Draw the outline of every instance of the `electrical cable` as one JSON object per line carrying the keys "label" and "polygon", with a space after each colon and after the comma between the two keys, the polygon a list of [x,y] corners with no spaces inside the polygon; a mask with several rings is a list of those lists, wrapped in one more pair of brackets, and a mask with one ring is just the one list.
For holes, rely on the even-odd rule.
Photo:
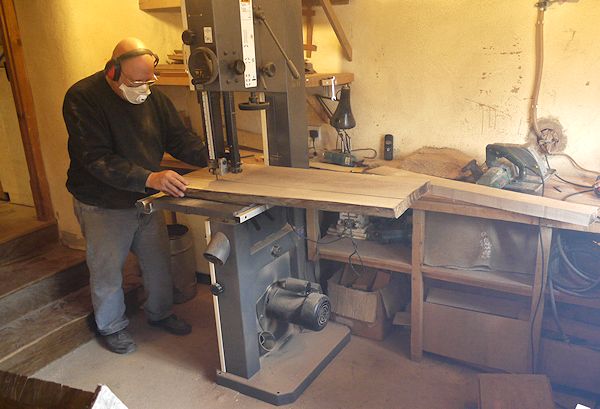
{"label": "electrical cable", "polygon": [[584,168],[577,163],[571,156],[565,153],[548,153],[548,155],[553,156],[562,156],[567,158],[572,164],[575,168],[579,170],[587,173],[591,173],[596,175],[600,175],[600,171],[596,171]]}
{"label": "electrical cable", "polygon": [[[540,306],[545,290],[545,285],[547,285],[548,279],[544,280],[545,275],[546,277],[545,260],[545,253],[542,232],[541,217],[538,220],[538,232],[541,261],[541,270],[542,282],[540,286],[540,289],[536,303],[532,316],[530,326],[531,359],[531,369],[532,373],[535,373],[535,360],[536,362],[534,339],[534,325],[536,321]],[[529,168],[540,178],[542,185],[542,190],[541,195],[543,198],[545,191],[545,181],[543,175]]]}
{"label": "electrical cable", "polygon": [[541,85],[544,61],[544,19],[547,3],[541,2],[537,4],[538,9],[536,27],[536,40],[535,44],[536,48],[536,67],[534,85],[532,93],[532,101],[530,109],[530,115],[533,129],[539,142],[543,140],[543,136],[538,123],[537,108]]}
{"label": "electrical cable", "polygon": [[[594,186],[585,185],[573,182],[565,179],[559,176],[558,173],[554,172],[553,176],[557,177],[558,179],[568,184],[578,187],[588,188],[592,188]],[[548,167],[548,169],[552,169],[551,168],[548,158],[548,154],[545,154],[544,157]]]}
{"label": "electrical cable", "polygon": [[366,159],[376,159],[378,154],[377,150],[373,148],[361,148],[357,149],[352,149],[351,152],[364,151],[369,151],[373,152],[373,156],[365,157],[363,158]]}
{"label": "electrical cable", "polygon": [[352,230],[350,230],[350,234],[349,238],[351,239],[353,247],[353,251],[348,257],[348,262],[350,267],[354,273],[356,275],[360,277],[361,273],[358,273],[354,267],[353,263],[352,262],[352,258],[355,254],[356,255],[360,262],[362,274],[365,274],[365,267],[362,258],[359,253],[358,250],[358,246],[352,234]]}
{"label": "electrical cable", "polygon": [[581,194],[592,192],[595,190],[593,189],[589,189],[581,191],[580,191],[569,194],[565,196],[560,200],[565,201],[569,198],[573,196],[575,196]]}

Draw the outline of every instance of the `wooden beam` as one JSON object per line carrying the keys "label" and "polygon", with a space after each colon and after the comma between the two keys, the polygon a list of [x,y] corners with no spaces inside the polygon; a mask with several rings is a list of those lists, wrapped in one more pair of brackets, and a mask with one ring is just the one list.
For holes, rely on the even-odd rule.
{"label": "wooden beam", "polygon": [[342,26],[337,17],[330,0],[319,0],[330,23],[341,45],[344,56],[348,61],[352,61],[352,48],[350,43],[346,36],[345,32]]}
{"label": "wooden beam", "polygon": [[421,361],[423,353],[423,311],[424,293],[423,270],[425,223],[425,212],[421,210],[413,210],[412,255],[411,290],[411,341],[410,348],[412,360]]}
{"label": "wooden beam", "polygon": [[311,58],[313,51],[316,51],[316,46],[313,45],[313,33],[314,27],[313,16],[316,14],[312,7],[313,6],[303,7],[302,15],[306,18],[306,44],[304,45],[304,49],[306,52],[306,57]]}
{"label": "wooden beam", "polygon": [[39,139],[39,135],[32,92],[27,75],[22,41],[19,30],[16,12],[13,0],[0,0],[0,21],[2,28],[1,35],[7,61],[7,65],[21,133],[25,155],[27,162],[32,193],[38,219],[42,221],[49,221],[54,220],[49,188],[44,167]]}

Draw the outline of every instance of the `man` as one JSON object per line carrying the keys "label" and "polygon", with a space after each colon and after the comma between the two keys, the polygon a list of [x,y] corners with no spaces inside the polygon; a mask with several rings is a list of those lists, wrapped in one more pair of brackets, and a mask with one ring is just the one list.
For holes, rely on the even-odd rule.
{"label": "man", "polygon": [[206,149],[199,138],[185,128],[170,100],[159,91],[150,87],[156,80],[154,69],[159,59],[136,38],[127,38],[118,43],[105,69],[79,81],[68,90],[63,105],[63,114],[69,135],[68,148],[71,161],[68,173],[67,187],[74,197],[74,209],[87,243],[87,262],[90,272],[91,295],[98,332],[103,338],[108,349],[117,353],[131,353],[137,348],[127,329],[122,281],[122,269],[129,250],[137,255],[143,276],[144,286],[148,294],[144,307],[149,323],[177,335],[185,335],[191,333],[191,326],[172,314],[172,285],[168,236],[162,212],[146,215],[139,212],[135,206],[137,200],[157,191],[161,191],[175,197],[184,197],[187,181],[174,171],[161,171],[160,163],[165,151],[185,162],[199,166],[206,166]]}

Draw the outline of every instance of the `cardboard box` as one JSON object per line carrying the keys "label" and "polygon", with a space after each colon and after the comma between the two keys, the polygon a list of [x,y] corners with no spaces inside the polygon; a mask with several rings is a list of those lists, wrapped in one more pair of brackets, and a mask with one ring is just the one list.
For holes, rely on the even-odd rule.
{"label": "cardboard box", "polygon": [[391,327],[392,320],[396,312],[401,310],[409,301],[409,292],[405,291],[402,284],[402,277],[394,276],[390,272],[374,269],[357,267],[353,270],[347,266],[345,270],[335,275],[328,282],[328,293],[332,306],[332,316],[335,321],[347,326],[351,329],[352,334],[376,340],[383,340]]}

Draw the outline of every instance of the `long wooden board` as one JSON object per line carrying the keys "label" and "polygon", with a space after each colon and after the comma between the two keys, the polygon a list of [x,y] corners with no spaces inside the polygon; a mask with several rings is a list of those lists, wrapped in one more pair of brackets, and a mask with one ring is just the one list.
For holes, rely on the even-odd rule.
{"label": "long wooden board", "polygon": [[321,170],[277,167],[268,167],[248,164],[243,166],[243,172],[238,174],[228,174],[217,179],[205,169],[190,173],[185,176],[190,183],[186,195],[191,197],[228,202],[242,201],[295,207],[314,208],[333,211],[352,212],[385,217],[398,217],[429,190],[428,180],[397,180],[383,176],[376,175],[346,174]]}
{"label": "long wooden board", "polygon": [[575,203],[562,201],[550,198],[531,195],[473,184],[430,176],[384,166],[369,171],[369,173],[380,175],[387,175],[399,181],[409,182],[430,181],[431,185],[430,194],[452,200],[475,204],[492,208],[578,225],[588,226],[597,219],[599,211],[598,207]]}

